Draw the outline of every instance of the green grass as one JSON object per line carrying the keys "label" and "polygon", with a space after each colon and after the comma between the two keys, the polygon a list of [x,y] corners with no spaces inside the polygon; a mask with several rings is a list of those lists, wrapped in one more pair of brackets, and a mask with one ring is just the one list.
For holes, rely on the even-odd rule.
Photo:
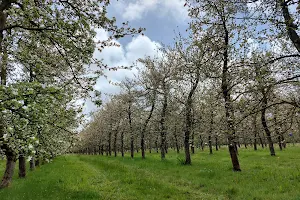
{"label": "green grass", "polygon": [[[130,159],[128,155],[124,158],[119,157],[66,155],[57,158],[51,163],[45,165],[32,172],[28,172],[27,179],[17,179],[17,169],[12,185],[8,188],[0,191],[0,200],[12,200],[75,199],[116,199],[120,200],[137,199],[216,199],[256,199],[269,200],[283,199],[300,200],[300,147],[289,147],[281,153],[277,148],[277,157],[270,157],[267,149],[255,152],[252,150],[240,149],[240,161],[242,172],[233,172],[227,148],[223,147],[220,151],[216,152],[212,155],[208,155],[208,151],[198,152],[192,156],[192,166],[186,166],[180,165],[180,159],[184,158],[183,154],[178,155],[174,152],[168,153],[166,161],[160,161],[160,154],[146,154],[146,160],[142,160],[138,153],[136,159]],[[3,172],[4,162],[0,162],[1,173]]]}

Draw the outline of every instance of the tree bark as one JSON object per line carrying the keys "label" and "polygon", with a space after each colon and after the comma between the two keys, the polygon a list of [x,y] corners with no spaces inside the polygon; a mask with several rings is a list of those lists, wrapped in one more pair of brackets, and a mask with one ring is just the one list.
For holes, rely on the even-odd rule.
{"label": "tree bark", "polygon": [[262,94],[263,96],[262,103],[261,118],[261,122],[265,132],[267,136],[267,139],[269,144],[269,148],[271,156],[275,156],[275,150],[273,144],[272,138],[271,137],[271,133],[267,124],[266,117],[267,102],[268,100],[265,92],[263,88],[262,90]]}
{"label": "tree bark", "polygon": [[141,145],[142,159],[145,159],[145,133],[149,122],[151,118],[155,107],[156,97],[156,93],[154,90],[151,104],[151,109],[148,116],[143,125],[141,136]]}
{"label": "tree bark", "polygon": [[219,146],[218,141],[218,136],[216,134],[215,139],[215,147],[217,152],[219,149],[218,144]]}
{"label": "tree bark", "polygon": [[293,44],[299,53],[300,53],[300,38],[296,31],[298,28],[296,24],[295,25],[294,20],[291,16],[289,12],[288,6],[286,0],[277,0],[277,1],[280,5],[281,6],[282,14],[284,18],[284,20],[288,35]]}
{"label": "tree bark", "polygon": [[229,33],[227,29],[226,23],[223,18],[224,39],[224,46],[223,59],[222,80],[222,91],[225,104],[226,120],[228,135],[229,150],[233,167],[233,171],[241,171],[239,162],[238,157],[236,145],[234,140],[235,136],[234,118],[234,114],[232,102],[230,92],[230,84],[229,86],[230,81],[228,63],[228,53],[229,37]]}
{"label": "tree bark", "polygon": [[112,155],[111,144],[111,140],[112,134],[110,130],[108,140],[108,153],[110,157]]}
{"label": "tree bark", "polygon": [[200,135],[199,138],[200,146],[202,151],[204,151],[204,142],[202,138],[202,135]]}
{"label": "tree bark", "polygon": [[26,160],[24,156],[25,155],[19,155],[19,178],[25,178],[26,176]]}
{"label": "tree bark", "polygon": [[194,131],[192,131],[191,144],[191,150],[192,154],[195,154],[194,141]]}
{"label": "tree bark", "polygon": [[131,158],[134,158],[134,135],[132,125],[132,119],[131,106],[132,102],[130,101],[128,105],[128,119],[130,131],[130,148]]}
{"label": "tree bark", "polygon": [[116,130],[114,136],[114,156],[117,157],[117,138],[118,130]]}
{"label": "tree bark", "polygon": [[211,109],[211,114],[210,119],[211,117],[210,122],[210,128],[209,132],[208,141],[209,146],[210,154],[213,154],[212,145],[212,141],[211,136],[213,132],[213,123],[214,125],[213,118],[213,112]]}
{"label": "tree bark", "polygon": [[165,85],[163,85],[164,94],[163,97],[163,102],[161,115],[160,124],[161,143],[161,148],[160,146],[161,152],[161,159],[163,160],[165,159],[166,147],[166,129],[165,124],[166,116],[168,101],[168,97],[166,91]]}
{"label": "tree bark", "polygon": [[257,125],[257,121],[256,123],[257,118],[257,114],[256,113],[253,117],[252,121],[253,131],[254,137],[253,144],[255,152],[257,149],[257,134],[258,136],[257,132],[258,134]]}
{"label": "tree bark", "polygon": [[32,157],[30,161],[30,169],[31,171],[35,170],[35,164],[34,157]]}
{"label": "tree bark", "polygon": [[38,167],[40,166],[40,159],[37,155],[35,162],[35,166]]}
{"label": "tree bark", "polygon": [[277,110],[275,106],[274,118],[275,130],[276,136],[277,134],[278,143],[280,150],[281,152],[282,150],[282,142],[281,135],[278,128],[277,119]]}
{"label": "tree bark", "polygon": [[121,154],[123,158],[124,156],[124,133],[122,130],[121,135]]}
{"label": "tree bark", "polygon": [[193,100],[193,96],[198,86],[198,84],[200,80],[200,69],[198,68],[197,70],[195,82],[191,81],[192,87],[191,85],[191,89],[189,92],[186,103],[185,104],[185,125],[186,123],[185,130],[184,144],[185,150],[185,158],[186,156],[185,163],[186,165],[190,165],[191,163],[191,158],[189,148],[190,143],[189,138],[190,140],[190,134],[192,127],[193,120],[192,113]]}
{"label": "tree bark", "polygon": [[208,142],[210,154],[213,154],[212,146],[211,135],[209,135],[208,138]]}
{"label": "tree bark", "polygon": [[14,172],[16,160],[16,156],[11,153],[7,153],[6,158],[7,158],[6,163],[6,167],[3,178],[2,177],[2,181],[0,185],[0,188],[4,188],[9,186],[12,180],[12,179]]}
{"label": "tree bark", "polygon": [[177,135],[176,130],[175,131],[174,136],[176,149],[177,153],[180,153],[180,148],[179,147]]}

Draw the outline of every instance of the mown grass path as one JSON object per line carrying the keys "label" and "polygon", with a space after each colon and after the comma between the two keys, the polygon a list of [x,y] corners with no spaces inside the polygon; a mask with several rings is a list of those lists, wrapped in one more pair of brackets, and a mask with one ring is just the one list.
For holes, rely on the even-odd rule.
{"label": "mown grass path", "polygon": [[[184,157],[182,153],[178,155],[174,152],[170,152],[165,161],[160,161],[160,155],[155,153],[147,154],[146,160],[142,160],[138,153],[135,159],[116,157],[77,155],[67,155],[56,158],[53,162],[45,165],[33,172],[29,172],[26,179],[18,179],[16,175],[13,182],[9,188],[0,191],[0,200],[11,200],[76,199],[158,199],[264,199],[290,199],[295,200],[300,198],[300,147],[291,147],[281,152],[277,151],[278,156],[274,157],[269,156],[268,150],[261,150],[257,151],[240,149],[240,163],[243,171],[240,173],[232,172],[227,148],[223,147],[220,151],[209,156],[207,151],[195,153],[192,158],[193,166],[183,166],[177,161]],[[0,162],[0,169],[4,168],[4,162]]]}

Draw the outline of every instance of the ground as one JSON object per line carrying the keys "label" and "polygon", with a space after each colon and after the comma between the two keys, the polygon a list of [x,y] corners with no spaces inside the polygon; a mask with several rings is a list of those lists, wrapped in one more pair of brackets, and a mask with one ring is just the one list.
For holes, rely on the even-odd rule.
{"label": "ground", "polygon": [[[96,155],[92,156],[82,155],[66,155],[58,157],[52,162],[44,165],[32,172],[28,172],[26,180],[17,178],[18,171],[16,170],[12,185],[6,189],[0,190],[0,200],[13,200],[74,199],[115,199],[119,200],[142,199],[222,199],[251,199],[276,200],[289,199],[293,200],[300,199],[300,147],[295,147],[291,145],[281,152],[277,149],[277,157],[270,157],[267,149],[261,149],[255,152],[251,149],[240,149],[239,155],[242,172],[232,172],[230,158],[226,146],[219,151],[210,156],[207,149],[202,152],[198,150],[192,157],[192,166],[180,165],[184,154],[177,154],[173,151],[169,152],[165,161],[160,161],[160,153],[146,154],[146,160],[141,159],[140,153],[136,154],[136,159],[131,159],[127,154],[125,158],[119,157],[109,157]],[[4,161],[0,161],[0,167],[2,174],[4,169]]]}

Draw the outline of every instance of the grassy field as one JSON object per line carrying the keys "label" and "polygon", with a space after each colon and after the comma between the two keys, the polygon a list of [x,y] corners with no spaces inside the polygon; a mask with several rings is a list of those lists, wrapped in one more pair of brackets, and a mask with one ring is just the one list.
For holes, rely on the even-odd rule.
{"label": "grassy field", "polygon": [[[146,160],[142,160],[138,154],[136,159],[130,159],[127,154],[125,158],[117,157],[67,155],[56,158],[53,162],[45,165],[33,172],[29,172],[27,179],[18,179],[16,169],[14,181],[10,187],[0,191],[0,200],[12,200],[75,199],[148,199],[245,199],[260,199],[264,200],[289,199],[293,200],[300,199],[300,147],[289,147],[281,153],[277,148],[277,157],[270,157],[267,149],[257,151],[240,149],[240,161],[242,172],[232,172],[230,160],[227,148],[224,147],[219,151],[210,156],[207,151],[199,152],[192,156],[192,166],[181,166],[179,161],[183,158],[183,154],[169,153],[165,161],[160,161],[160,154],[146,154]],[[3,172],[4,162],[0,161],[1,174]]]}

